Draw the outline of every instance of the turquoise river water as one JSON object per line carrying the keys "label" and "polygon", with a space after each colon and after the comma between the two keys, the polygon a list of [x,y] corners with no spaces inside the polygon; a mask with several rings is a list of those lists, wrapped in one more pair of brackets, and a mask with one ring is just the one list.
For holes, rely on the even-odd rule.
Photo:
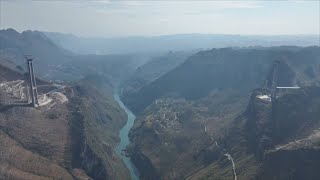
{"label": "turquoise river water", "polygon": [[125,125],[119,132],[120,142],[116,148],[115,147],[116,152],[121,158],[128,169],[132,180],[139,180],[139,177],[137,169],[131,161],[129,157],[126,157],[122,150],[126,148],[127,145],[129,145],[130,141],[128,136],[129,132],[129,131],[132,127],[134,123],[135,118],[136,118],[134,114],[124,105],[120,98],[118,93],[117,92],[114,94],[114,98],[120,106],[126,113],[128,117],[127,123]]}

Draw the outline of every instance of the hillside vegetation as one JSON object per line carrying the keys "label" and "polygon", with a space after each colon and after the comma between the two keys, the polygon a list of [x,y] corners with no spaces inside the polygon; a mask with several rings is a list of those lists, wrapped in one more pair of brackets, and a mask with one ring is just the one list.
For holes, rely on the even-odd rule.
{"label": "hillside vegetation", "polygon": [[[133,142],[129,148],[130,155],[142,174],[142,179],[234,179],[233,168],[239,179],[280,178],[287,174],[287,169],[296,169],[297,177],[302,177],[312,169],[304,169],[298,170],[298,166],[293,167],[280,160],[276,163],[283,163],[287,166],[273,174],[273,160],[276,156],[277,147],[296,140],[314,137],[313,133],[317,128],[318,120],[317,93],[320,71],[320,47],[276,47],[272,48],[234,48],[216,49],[200,52],[192,56],[184,63],[135,92],[130,94],[124,94],[125,100],[132,109],[139,114],[134,127],[129,134]],[[279,98],[272,106],[271,102],[262,100],[256,97],[258,95],[269,94],[272,80],[274,61],[279,61],[276,83],[279,86],[300,86],[305,87],[297,91],[279,92]],[[231,159],[236,164],[232,167]],[[316,173],[309,177],[317,177]],[[314,163],[310,168],[316,167]]]}
{"label": "hillside vegetation", "polygon": [[[174,95],[183,97],[192,100],[202,98],[206,96],[212,91],[217,90],[217,91],[232,90],[241,93],[248,93],[255,88],[263,87],[265,83],[266,77],[268,75],[272,65],[275,60],[280,60],[289,66],[292,71],[291,78],[295,80],[293,83],[297,85],[306,84],[319,77],[319,55],[320,57],[319,47],[309,47],[305,48],[293,47],[276,47],[274,48],[253,48],[235,49],[231,48],[215,49],[208,51],[202,51],[192,56],[184,63],[142,88],[138,92],[130,93],[124,95],[124,100],[133,111],[140,112],[158,98],[168,95]],[[289,84],[278,84],[284,86]]]}
{"label": "hillside vegetation", "polygon": [[[100,179],[129,179],[129,173],[119,157],[114,153],[114,148],[119,141],[118,134],[119,129],[123,126],[126,120],[126,116],[122,110],[112,98],[112,88],[104,81],[98,83],[91,78],[84,79],[78,82],[67,85],[56,85],[41,80],[38,87],[40,102],[40,107],[34,108],[27,104],[25,93],[21,99],[17,93],[19,88],[25,89],[27,84],[23,81],[27,78],[19,73],[6,67],[0,66],[1,73],[3,74],[0,79],[0,136],[1,140],[0,175],[1,179],[76,179],[87,178]],[[43,84],[47,88],[40,88]],[[47,99],[42,96],[46,93]],[[62,88],[57,89],[55,88],[62,86]],[[100,79],[95,76],[95,80]]]}

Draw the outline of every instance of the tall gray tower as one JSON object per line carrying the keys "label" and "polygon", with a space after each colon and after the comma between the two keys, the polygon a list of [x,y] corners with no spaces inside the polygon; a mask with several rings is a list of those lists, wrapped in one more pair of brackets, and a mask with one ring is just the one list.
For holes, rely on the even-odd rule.
{"label": "tall gray tower", "polygon": [[30,83],[30,91],[32,103],[33,107],[37,107],[39,105],[38,100],[38,94],[36,84],[36,79],[34,74],[33,63],[33,58],[26,56],[27,63],[29,75]]}
{"label": "tall gray tower", "polygon": [[280,62],[278,59],[276,62],[275,60],[273,64],[272,77],[271,92],[271,99],[274,100],[276,99],[277,89],[278,74],[278,70]]}

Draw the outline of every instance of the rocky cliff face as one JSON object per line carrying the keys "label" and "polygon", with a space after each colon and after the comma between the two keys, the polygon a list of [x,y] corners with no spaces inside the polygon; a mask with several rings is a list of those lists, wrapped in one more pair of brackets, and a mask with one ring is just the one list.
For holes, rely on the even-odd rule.
{"label": "rocky cliff face", "polygon": [[125,124],[126,116],[124,112],[118,106],[115,101],[107,98],[97,89],[91,81],[85,80],[74,86],[74,96],[72,100],[75,106],[70,107],[72,112],[73,112],[71,124],[71,135],[74,140],[72,148],[73,156],[73,166],[84,169],[88,174],[90,176],[95,179],[129,179],[128,172],[121,160],[116,154],[114,150],[115,146],[119,142],[118,133],[121,127]]}
{"label": "rocky cliff face", "polygon": [[301,148],[289,150],[283,150],[272,153],[267,155],[261,168],[262,172],[258,175],[259,179],[292,179],[296,180],[301,179],[320,179],[320,173],[318,172],[319,162],[319,145],[311,147],[305,148]]}
{"label": "rocky cliff face", "polygon": [[262,179],[271,179],[269,178],[278,179],[317,179],[320,177],[320,173],[315,168],[319,166],[318,162],[320,155],[319,147],[320,137],[319,131],[320,123],[319,119],[320,115],[320,108],[319,104],[320,100],[319,87],[307,87],[291,94],[288,94],[280,98],[275,103],[273,109],[273,132],[271,137],[273,148],[268,148],[269,151],[265,151],[265,156],[262,162],[262,165],[258,176]]}
{"label": "rocky cliff face", "polygon": [[[307,179],[316,179],[320,174],[313,170],[317,167],[317,158],[320,152],[318,151],[319,135],[318,129],[320,124],[319,117],[320,117],[319,96],[319,87],[306,87],[299,90],[295,90],[285,94],[272,103],[258,98],[257,95],[266,93],[265,90],[257,90],[252,96],[246,111],[243,115],[236,119],[232,127],[229,131],[230,133],[224,139],[226,147],[230,149],[236,164],[239,177],[254,179],[298,179],[303,177]],[[254,173],[246,171],[247,165],[242,163],[241,160],[249,157],[252,158],[253,166],[257,167]],[[316,159],[311,161],[312,157]]]}

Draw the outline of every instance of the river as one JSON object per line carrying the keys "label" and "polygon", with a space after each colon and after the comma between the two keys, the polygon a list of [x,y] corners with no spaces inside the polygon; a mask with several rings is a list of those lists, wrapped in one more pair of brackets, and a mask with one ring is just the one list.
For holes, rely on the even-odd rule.
{"label": "river", "polygon": [[127,122],[123,128],[119,131],[120,142],[116,148],[115,147],[116,152],[121,158],[128,169],[132,180],[139,180],[139,174],[137,169],[131,161],[129,157],[126,157],[122,150],[126,148],[126,146],[130,144],[130,141],[128,136],[129,132],[129,131],[132,127],[134,123],[135,118],[136,118],[134,114],[124,105],[119,96],[118,92],[115,92],[114,94],[114,98],[120,106],[126,113],[128,117]]}

